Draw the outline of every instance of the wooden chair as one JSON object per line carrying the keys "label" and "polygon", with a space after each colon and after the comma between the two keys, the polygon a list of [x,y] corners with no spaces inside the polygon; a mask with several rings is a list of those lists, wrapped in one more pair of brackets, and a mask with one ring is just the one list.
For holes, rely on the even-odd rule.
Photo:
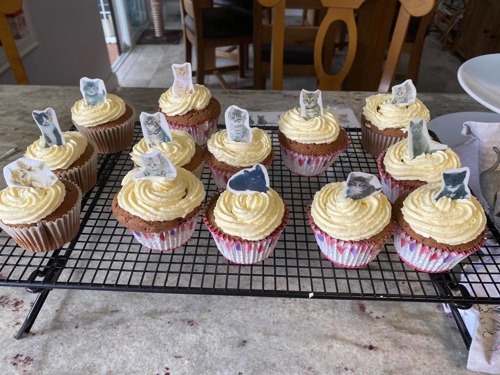
{"label": "wooden chair", "polygon": [[[244,76],[245,46],[253,42],[253,22],[251,16],[236,7],[226,6],[214,7],[212,0],[180,0],[183,24],[185,51],[185,61],[192,62],[192,49],[195,48],[197,57],[196,70],[197,82],[202,85],[206,74],[214,74],[219,80],[224,88],[228,86],[220,72],[239,70],[240,76]],[[220,47],[238,45],[238,64],[222,67],[216,67],[215,48]]]}
{"label": "wooden chair", "polygon": [[20,10],[22,5],[22,0],[3,0],[0,4],[0,40],[4,49],[7,59],[12,71],[17,84],[29,84],[29,82],[23,65],[16,45],[6,18],[6,14],[14,13]]}

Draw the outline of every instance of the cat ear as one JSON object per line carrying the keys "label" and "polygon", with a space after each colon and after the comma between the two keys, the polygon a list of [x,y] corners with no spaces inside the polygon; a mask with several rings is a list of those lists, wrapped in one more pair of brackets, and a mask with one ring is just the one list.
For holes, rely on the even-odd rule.
{"label": "cat ear", "polygon": [[[364,199],[369,197],[382,191],[382,187],[380,182],[377,177],[371,174],[366,173],[362,172],[351,172],[348,176],[343,191],[342,196],[346,198],[350,198],[355,200]],[[365,182],[362,187],[362,191],[352,191],[348,188],[351,183],[353,179],[359,179]]]}
{"label": "cat ear", "polygon": [[[443,197],[447,197],[451,199],[470,199],[471,195],[471,192],[468,186],[470,175],[470,170],[467,166],[462,168],[445,170],[442,174],[441,187],[439,191],[433,195],[433,200],[436,202]],[[454,189],[457,180],[461,180],[460,184],[463,189],[458,190]]]}

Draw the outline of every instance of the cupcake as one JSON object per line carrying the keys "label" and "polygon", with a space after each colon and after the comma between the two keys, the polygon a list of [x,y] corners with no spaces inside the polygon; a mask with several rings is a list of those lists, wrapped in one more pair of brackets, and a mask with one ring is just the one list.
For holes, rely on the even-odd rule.
{"label": "cupcake", "polygon": [[289,170],[296,174],[303,176],[315,176],[325,172],[348,146],[348,136],[346,131],[339,127],[338,119],[334,113],[322,107],[320,90],[313,93],[302,90],[300,98],[300,108],[296,107],[288,111],[280,117],[278,137],[284,163]]}
{"label": "cupcake", "polygon": [[411,121],[409,137],[400,141],[381,152],[377,160],[377,164],[381,178],[382,188],[385,195],[393,202],[400,196],[428,183],[433,183],[440,182],[442,177],[442,172],[446,170],[460,168],[461,164],[458,154],[447,146],[431,140],[428,134],[424,120]]}
{"label": "cupcake", "polygon": [[[183,168],[193,173],[199,179],[201,176],[204,165],[204,151],[193,139],[187,132],[179,130],[171,130],[163,115],[159,112],[154,115],[142,112],[140,116],[142,130],[144,137],[138,143],[134,145],[130,154],[131,158],[134,162],[136,167],[142,167],[142,162],[139,156],[156,149],[163,153],[175,166]],[[138,169],[134,172],[140,171]]]}
{"label": "cupcake", "polygon": [[253,264],[264,260],[272,253],[283,230],[288,220],[288,211],[283,201],[276,191],[269,187],[269,178],[265,168],[262,164],[258,164],[252,168],[241,170],[228,181],[228,189],[213,196],[205,208],[203,220],[211,233],[219,251],[228,261],[239,264]]}
{"label": "cupcake", "polygon": [[394,236],[394,245],[399,256],[409,266],[419,271],[433,273],[448,271],[468,256],[479,249],[485,243],[485,233],[486,219],[484,211],[478,200],[470,194],[467,185],[469,172],[467,167],[443,172],[443,182],[424,185],[406,195],[401,196],[396,200],[393,212],[398,228]]}
{"label": "cupcake", "polygon": [[366,104],[363,109],[361,120],[362,139],[361,142],[365,151],[376,157],[391,145],[407,137],[409,122],[416,117],[423,118],[426,122],[430,121],[430,114],[428,110],[421,100],[416,97],[416,90],[411,80],[408,80],[403,83],[392,88],[392,94],[377,94],[366,98]]}
{"label": "cupcake", "polygon": [[33,252],[46,252],[58,249],[71,240],[77,235],[80,227],[80,208],[82,195],[78,186],[72,182],[63,179],[59,180],[42,162],[22,158],[4,167],[4,174],[8,187],[0,191],[0,227],[8,233],[20,247]]}
{"label": "cupcake", "polygon": [[123,182],[122,188],[115,196],[112,203],[112,211],[117,221],[130,230],[139,243],[153,250],[173,250],[187,243],[193,234],[201,205],[205,197],[205,190],[200,180],[190,172],[182,168],[175,167],[160,151],[156,150],[142,156],[144,165],[139,173]]}
{"label": "cupcake", "polygon": [[103,81],[99,79],[92,80],[87,78],[80,79],[80,89],[84,98],[76,101],[71,110],[73,122],[78,131],[85,135],[95,146],[98,153],[107,154],[119,152],[128,147],[133,141],[135,114],[134,109],[128,105],[119,96],[112,94],[107,94]]}
{"label": "cupcake", "polygon": [[206,161],[213,174],[216,185],[219,189],[225,189],[230,177],[245,168],[251,167],[258,163],[262,163],[268,169],[274,157],[274,153],[271,140],[266,131],[258,128],[250,128],[248,112],[234,105],[228,108],[225,113],[226,121],[226,129],[218,131],[211,136],[207,143]]}
{"label": "cupcake", "polygon": [[208,88],[202,85],[192,85],[191,63],[173,64],[172,67],[174,74],[174,82],[172,86],[160,96],[159,103],[159,109],[165,116],[172,129],[181,130],[188,132],[198,144],[204,146],[211,134],[217,131],[217,126],[221,110],[220,104],[211,94]]}
{"label": "cupcake", "polygon": [[391,218],[391,204],[381,191],[380,183],[375,176],[360,172],[351,172],[346,182],[334,182],[326,185],[314,196],[309,212],[309,223],[313,231],[319,247],[324,256],[336,265],[348,268],[356,268],[363,267],[375,259],[386,241],[391,235],[394,229],[394,224]]}
{"label": "cupcake", "polygon": [[42,136],[28,147],[24,155],[27,158],[41,161],[60,179],[66,179],[78,185],[84,195],[96,184],[97,178],[97,153],[93,145],[89,142],[85,136],[78,132],[73,131],[61,132],[58,123],[55,112],[51,107],[43,111],[33,111],[33,117],[42,132]]}

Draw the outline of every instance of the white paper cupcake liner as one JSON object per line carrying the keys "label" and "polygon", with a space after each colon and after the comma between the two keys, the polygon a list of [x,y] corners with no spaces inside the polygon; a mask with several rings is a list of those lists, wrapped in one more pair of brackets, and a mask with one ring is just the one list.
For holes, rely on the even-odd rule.
{"label": "white paper cupcake liner", "polygon": [[152,250],[165,251],[173,250],[186,244],[191,238],[194,232],[199,215],[199,211],[189,219],[181,223],[178,227],[154,233],[143,232],[139,231],[131,230],[136,240],[144,246]]}
{"label": "white paper cupcake liner", "polygon": [[188,132],[193,138],[195,142],[201,146],[205,146],[207,142],[211,135],[217,131],[219,117],[218,116],[215,118],[209,119],[200,124],[189,125],[185,125],[170,123],[169,124],[172,129],[181,130]]}
{"label": "white paper cupcake liner", "polygon": [[93,153],[89,159],[81,166],[57,172],[56,174],[59,179],[65,179],[70,181],[78,185],[82,192],[82,194],[86,194],[89,191],[96,185],[97,179],[97,158],[98,154],[95,148],[93,148]]}
{"label": "white paper cupcake liner", "polygon": [[78,197],[76,202],[72,208],[65,214],[59,218],[53,221],[47,221],[42,219],[33,226],[20,228],[10,226],[0,221],[0,227],[8,233],[20,247],[33,252],[46,252],[59,249],[66,243],[72,240],[78,234],[80,227],[80,214],[82,194],[79,188],[75,185],[78,190]]}
{"label": "white paper cupcake liner", "polygon": [[362,123],[361,128],[362,138],[361,143],[364,150],[369,153],[375,157],[378,157],[381,152],[385,150],[390,146],[406,138],[406,136],[400,137],[393,137],[380,134],[374,132],[370,130]]}
{"label": "white paper cupcake liner", "polygon": [[410,267],[418,271],[432,273],[439,273],[449,271],[461,261],[473,253],[481,248],[485,241],[485,239],[478,245],[467,251],[451,251],[425,245],[419,242],[399,227],[394,234],[394,246],[400,258]]}

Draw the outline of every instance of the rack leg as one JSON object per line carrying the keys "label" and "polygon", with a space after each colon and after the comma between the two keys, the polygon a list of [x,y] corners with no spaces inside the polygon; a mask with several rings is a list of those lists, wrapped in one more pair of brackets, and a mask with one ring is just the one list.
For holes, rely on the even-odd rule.
{"label": "rack leg", "polygon": [[16,339],[21,339],[25,333],[28,333],[31,329],[51,289],[46,289],[40,292],[39,292],[37,297],[28,314],[25,319],[23,324],[15,336]]}

